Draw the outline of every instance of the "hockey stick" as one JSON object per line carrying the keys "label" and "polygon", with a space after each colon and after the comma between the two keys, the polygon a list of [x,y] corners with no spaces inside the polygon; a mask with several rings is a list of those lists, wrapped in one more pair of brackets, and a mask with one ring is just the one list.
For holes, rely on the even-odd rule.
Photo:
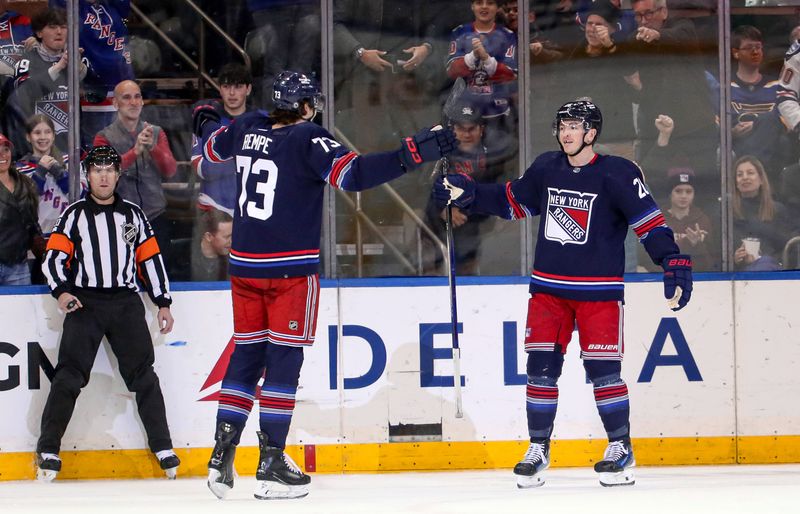
{"label": "hockey stick", "polygon": [[[454,386],[456,410],[455,418],[463,418],[460,366],[460,349],[458,335],[457,299],[456,292],[456,273],[455,250],[452,221],[452,207],[449,202],[446,208],[446,235],[449,267],[448,280],[450,295],[451,321],[451,331],[454,377]],[[466,84],[463,78],[459,77],[453,85],[443,108],[444,125],[448,125],[456,104],[466,88]],[[449,167],[449,159],[445,156],[439,161],[440,173],[445,177]]]}

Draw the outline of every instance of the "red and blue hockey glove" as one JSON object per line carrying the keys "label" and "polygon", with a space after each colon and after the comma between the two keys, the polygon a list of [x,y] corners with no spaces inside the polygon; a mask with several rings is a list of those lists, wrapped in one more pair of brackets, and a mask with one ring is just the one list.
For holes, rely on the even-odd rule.
{"label": "red and blue hockey glove", "polygon": [[438,176],[434,183],[432,194],[438,208],[442,209],[449,204],[452,204],[467,211],[475,199],[475,193],[476,185],[474,181],[470,176],[463,174],[448,174],[446,177]]}
{"label": "red and blue hockey glove", "polygon": [[669,306],[673,311],[677,311],[683,308],[690,300],[693,287],[692,270],[692,263],[690,255],[680,254],[675,254],[666,257],[662,262],[662,266],[664,270],[664,294]]}
{"label": "red and blue hockey glove", "polygon": [[204,135],[204,126],[210,122],[218,124],[221,118],[220,112],[221,106],[218,101],[208,101],[210,102],[198,104],[194,107],[192,116],[193,130],[194,135],[202,139]]}
{"label": "red and blue hockey glove", "polygon": [[438,126],[431,129],[425,129],[412,136],[403,139],[399,155],[401,161],[406,168],[412,169],[416,168],[426,162],[438,160],[454,151],[457,146],[457,141],[454,133],[451,129]]}

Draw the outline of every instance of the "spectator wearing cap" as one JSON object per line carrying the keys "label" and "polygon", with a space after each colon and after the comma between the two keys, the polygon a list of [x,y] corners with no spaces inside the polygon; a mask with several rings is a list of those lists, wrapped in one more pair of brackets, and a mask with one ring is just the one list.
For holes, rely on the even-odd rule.
{"label": "spectator wearing cap", "polygon": [[712,224],[710,219],[699,207],[694,204],[695,194],[695,175],[693,169],[686,167],[676,167],[668,170],[667,179],[670,185],[669,207],[664,211],[665,220],[674,233],[676,242],[680,248],[682,253],[691,253],[694,263],[694,269],[701,271],[710,271],[718,269],[718,263],[714,262],[710,249],[715,239],[712,235]]}
{"label": "spectator wearing cap", "polygon": [[[508,147],[498,143],[505,140],[499,136],[491,138],[491,144],[487,135],[488,127],[480,109],[468,96],[456,105],[451,112],[445,113],[452,122],[454,132],[459,144],[458,148],[448,157],[449,173],[460,173],[471,176],[477,183],[495,183],[502,174]],[[493,222],[488,216],[468,213],[456,207],[452,207],[452,222],[455,247],[456,273],[460,275],[478,275],[481,240],[482,234],[491,228]],[[430,198],[426,208],[426,219],[441,241],[445,238],[445,210],[438,208],[434,200]],[[431,271],[441,268],[443,256],[437,253]]]}
{"label": "spectator wearing cap", "polygon": [[12,158],[13,144],[5,135],[0,134],[0,285],[30,285],[31,275],[27,257],[29,250],[33,250],[36,255],[44,252],[44,242],[38,222],[38,208],[39,200],[36,185],[30,178],[19,173]]}

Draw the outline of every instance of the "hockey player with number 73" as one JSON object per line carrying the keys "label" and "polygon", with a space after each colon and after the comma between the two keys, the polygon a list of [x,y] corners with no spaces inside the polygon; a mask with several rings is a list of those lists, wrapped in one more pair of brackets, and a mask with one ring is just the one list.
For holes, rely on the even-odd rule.
{"label": "hockey player with number 73", "polygon": [[558,401],[558,381],[575,322],[578,328],[583,365],[594,390],[595,401],[609,441],[603,457],[594,467],[602,486],[633,485],[635,461],[630,436],[628,389],[620,374],[623,355],[623,295],[624,241],[629,228],[634,230],[652,260],[664,268],[664,292],[670,308],[677,311],[686,305],[692,293],[691,257],[680,254],[672,232],[646,186],[640,167],[625,158],[595,154],[593,147],[603,127],[600,108],[585,100],[564,104],[557,113],[552,129],[562,150],[541,154],[519,179],[503,184],[477,184],[467,175],[451,174],[436,180],[433,194],[440,205],[452,204],[470,213],[491,214],[512,220],[541,215],[530,286],[525,342],[527,365],[526,408],[530,446],[514,470],[519,488],[540,487],[550,462],[550,442]]}
{"label": "hockey player with number 73", "polygon": [[255,495],[257,499],[298,498],[307,495],[310,479],[284,452],[303,360],[303,350],[314,342],[319,285],[320,238],[324,191],[327,185],[349,191],[360,191],[387,182],[429,161],[436,161],[456,148],[455,136],[449,128],[427,129],[403,139],[399,150],[358,156],[338,142],[323,128],[310,122],[325,103],[316,82],[302,73],[286,71],[278,75],[273,86],[274,111],[241,114],[227,127],[220,126],[218,113],[212,106],[196,106],[193,116],[194,134],[203,141],[203,156],[214,163],[234,158],[237,178],[237,203],[234,207],[233,237],[229,264],[233,305],[235,348],[222,383],[217,416],[215,444],[209,464],[208,487],[220,499],[234,486],[233,458],[253,403],[259,378],[265,377],[259,393],[260,454]]}

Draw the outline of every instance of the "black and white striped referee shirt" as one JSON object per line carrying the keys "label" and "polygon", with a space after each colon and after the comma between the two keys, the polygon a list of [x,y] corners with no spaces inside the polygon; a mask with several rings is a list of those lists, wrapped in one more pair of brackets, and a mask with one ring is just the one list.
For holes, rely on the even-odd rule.
{"label": "black and white striped referee shirt", "polygon": [[161,307],[168,307],[172,301],[168,291],[169,285],[164,263],[153,231],[143,211],[136,205],[115,194],[114,204],[99,205],[89,196],[70,205],[60,217],[48,241],[47,250],[42,267],[53,295],[57,299],[64,292],[72,292],[76,288],[109,289],[127,288],[136,291],[138,278],[155,304]]}

